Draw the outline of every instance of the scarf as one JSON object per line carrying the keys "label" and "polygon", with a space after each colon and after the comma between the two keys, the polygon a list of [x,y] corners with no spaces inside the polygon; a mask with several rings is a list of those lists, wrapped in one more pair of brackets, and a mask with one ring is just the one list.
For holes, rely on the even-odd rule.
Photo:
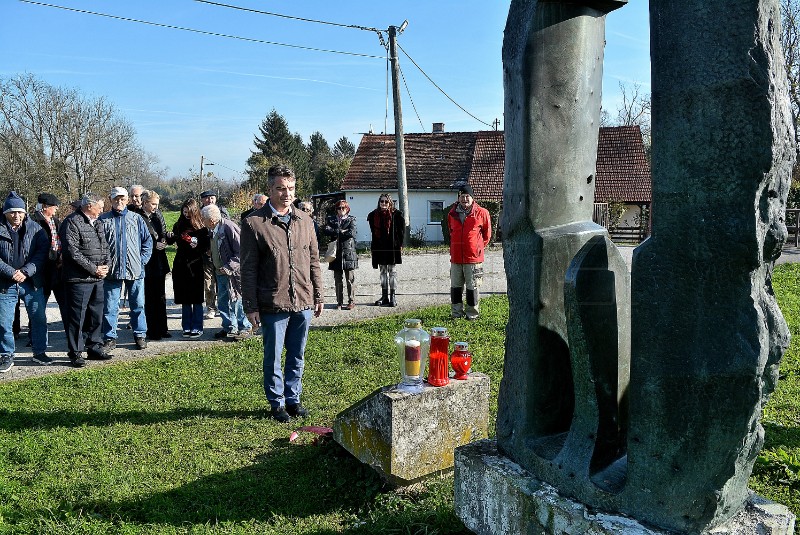
{"label": "scarf", "polygon": [[390,234],[392,219],[392,214],[390,210],[384,210],[380,209],[379,212],[379,221],[378,228],[384,231],[385,235],[389,235]]}

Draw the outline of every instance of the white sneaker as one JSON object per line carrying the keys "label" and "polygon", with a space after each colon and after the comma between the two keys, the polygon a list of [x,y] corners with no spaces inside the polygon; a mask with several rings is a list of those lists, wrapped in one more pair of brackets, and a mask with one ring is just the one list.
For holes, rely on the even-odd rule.
{"label": "white sneaker", "polygon": [[216,314],[215,310],[213,309],[208,309],[204,316],[205,319],[211,319],[215,318]]}

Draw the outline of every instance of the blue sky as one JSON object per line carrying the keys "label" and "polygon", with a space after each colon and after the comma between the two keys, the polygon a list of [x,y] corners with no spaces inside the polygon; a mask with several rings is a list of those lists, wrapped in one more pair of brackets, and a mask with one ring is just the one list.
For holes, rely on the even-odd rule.
{"label": "blue sky", "polygon": [[[365,131],[394,132],[391,106],[387,115],[387,71],[384,50],[374,32],[274,17],[187,0],[43,0],[48,4],[257,40],[352,53],[338,54],[259,43],[159,27],[10,0],[0,0],[0,76],[29,72],[54,85],[76,88],[86,95],[107,97],[133,126],[144,149],[156,155],[172,176],[198,170],[201,155],[218,165],[210,169],[223,178],[240,179],[260,123],[273,108],[286,118],[292,131],[307,140],[317,130],[332,144],[343,135],[357,145]],[[409,0],[401,2],[306,0],[219,0],[226,4],[298,17],[382,29],[410,21],[397,42],[434,82],[471,114],[487,124],[503,116],[501,44],[510,0]],[[604,77],[604,107],[614,115],[619,98],[618,82],[639,83],[649,93],[649,53],[648,2],[634,0],[607,17],[607,41]],[[401,89],[405,132],[430,131],[432,122],[444,122],[447,131],[469,131],[491,128],[459,109],[434,87],[401,51],[400,64],[411,95]]]}

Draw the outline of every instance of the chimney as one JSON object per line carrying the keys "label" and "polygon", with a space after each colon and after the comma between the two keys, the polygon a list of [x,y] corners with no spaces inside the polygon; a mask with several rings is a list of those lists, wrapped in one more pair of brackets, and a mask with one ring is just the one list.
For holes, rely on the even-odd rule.
{"label": "chimney", "polygon": [[432,133],[444,133],[444,123],[442,122],[434,122],[432,128]]}

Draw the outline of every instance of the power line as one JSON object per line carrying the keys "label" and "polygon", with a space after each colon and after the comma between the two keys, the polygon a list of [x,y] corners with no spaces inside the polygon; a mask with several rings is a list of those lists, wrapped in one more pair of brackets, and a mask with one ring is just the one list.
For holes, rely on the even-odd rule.
{"label": "power line", "polygon": [[54,8],[83,14],[87,14],[125,21],[165,28],[190,32],[257,43],[313,51],[339,54],[370,58],[382,59],[384,57],[367,54],[315,48],[299,45],[275,42],[220,33],[201,30],[179,26],[160,23],[90,11],[71,8],[63,6],[27,0],[18,0],[21,2],[46,7]]}
{"label": "power line", "polygon": [[400,73],[403,80],[404,85],[413,109],[414,109],[415,113],[420,124],[423,132],[426,132],[426,128],[422,122],[412,97],[406,80],[403,72],[402,68],[399,68]]}
{"label": "power line", "polygon": [[381,30],[374,28],[357,25],[345,24],[306,18],[293,16],[277,13],[259,10],[228,4],[206,0],[195,0],[196,2],[253,13],[278,17],[294,20],[302,21],[347,28],[363,30],[373,32],[378,32]]}
{"label": "power line", "polygon": [[398,42],[397,46],[406,56],[417,68],[441,93],[460,109],[479,122],[487,126],[492,126],[491,124],[481,120],[467,110],[459,104],[452,98],[428,76],[425,72],[408,54],[402,47]]}

